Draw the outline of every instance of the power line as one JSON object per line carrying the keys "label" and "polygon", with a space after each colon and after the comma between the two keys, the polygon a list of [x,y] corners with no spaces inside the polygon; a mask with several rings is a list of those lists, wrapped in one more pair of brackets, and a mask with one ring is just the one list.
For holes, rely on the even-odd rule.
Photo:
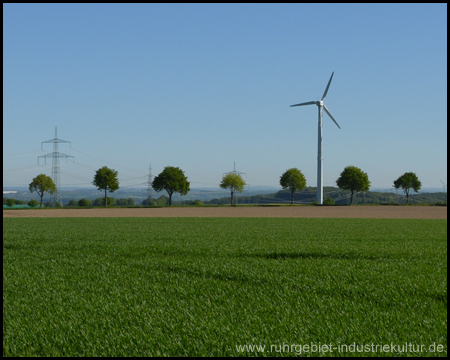
{"label": "power line", "polygon": [[26,156],[33,154],[35,154],[40,152],[43,150],[36,150],[32,151],[24,153],[6,154],[3,155],[3,157],[12,158]]}
{"label": "power line", "polygon": [[85,153],[73,148],[71,149],[82,154],[89,157],[102,162],[105,163],[109,164],[113,166],[121,168],[127,170],[139,173],[144,175],[146,174],[141,171],[139,171],[127,168],[120,165],[114,164],[108,161],[107,161],[97,158]]}
{"label": "power line", "polygon": [[32,165],[34,166],[30,166],[19,168],[7,170],[3,170],[4,175],[5,174],[12,173],[26,172],[32,170],[30,169],[35,169],[43,165]]}

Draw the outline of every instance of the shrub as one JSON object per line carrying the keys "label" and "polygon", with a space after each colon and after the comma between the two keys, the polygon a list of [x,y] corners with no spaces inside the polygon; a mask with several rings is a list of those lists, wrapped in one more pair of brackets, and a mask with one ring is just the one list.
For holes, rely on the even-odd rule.
{"label": "shrub", "polygon": [[39,205],[39,203],[36,199],[32,199],[26,204],[29,206],[33,208]]}
{"label": "shrub", "polygon": [[15,204],[15,199],[11,198],[8,198],[6,201],[6,205],[10,207],[13,207]]}
{"label": "shrub", "polygon": [[134,200],[133,198],[127,198],[129,199],[123,198],[119,198],[121,199],[117,199],[116,204],[118,206],[131,206],[135,205]]}
{"label": "shrub", "polygon": [[92,204],[91,200],[87,199],[81,199],[80,201],[79,199],[78,205],[82,207],[87,207],[92,206]]}
{"label": "shrub", "polygon": [[144,199],[142,202],[142,205],[152,206],[156,205],[156,201],[154,199],[146,198],[148,199]]}
{"label": "shrub", "polygon": [[[103,198],[98,198],[94,200],[93,206],[104,206],[105,202],[105,199]],[[116,201],[116,199],[112,197],[108,197],[107,200],[107,204],[108,206],[112,206],[115,205]]]}
{"label": "shrub", "polygon": [[324,198],[323,204],[326,205],[335,205],[335,200],[333,198],[329,197],[325,199]]}
{"label": "shrub", "polygon": [[67,206],[78,206],[79,202],[74,199],[70,200],[67,204]]}
{"label": "shrub", "polygon": [[162,195],[157,199],[155,201],[157,206],[164,206],[169,204],[169,198],[167,196],[163,195]]}
{"label": "shrub", "polygon": [[197,199],[198,200],[195,200],[189,203],[189,205],[199,206],[203,206],[204,204],[203,202]]}

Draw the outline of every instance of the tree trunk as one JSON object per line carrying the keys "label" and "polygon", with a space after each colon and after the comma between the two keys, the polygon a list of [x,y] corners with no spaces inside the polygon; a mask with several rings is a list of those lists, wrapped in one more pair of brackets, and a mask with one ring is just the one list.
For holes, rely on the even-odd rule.
{"label": "tree trunk", "polygon": [[352,205],[353,201],[353,196],[354,192],[352,190],[351,192],[351,200],[350,205]]}
{"label": "tree trunk", "polygon": [[294,197],[294,191],[292,191],[291,194],[291,205],[293,205]]}
{"label": "tree trunk", "polygon": [[172,193],[169,193],[169,206],[173,205],[172,204]]}
{"label": "tree trunk", "polygon": [[107,204],[107,191],[105,187],[105,205],[104,205],[106,208]]}
{"label": "tree trunk", "polygon": [[231,206],[233,206],[233,191],[231,191]]}
{"label": "tree trunk", "polygon": [[40,210],[42,208],[43,202],[43,195],[41,195],[40,206]]}

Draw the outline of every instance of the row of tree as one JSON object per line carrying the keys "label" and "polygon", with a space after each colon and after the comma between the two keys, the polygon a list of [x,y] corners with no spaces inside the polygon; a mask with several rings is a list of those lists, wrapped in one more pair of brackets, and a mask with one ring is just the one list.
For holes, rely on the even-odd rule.
{"label": "row of tree", "polygon": [[[104,206],[104,198],[98,198],[93,201],[87,198],[83,198],[79,200],[72,199],[64,206],[71,207],[77,207]],[[12,207],[15,205],[27,205],[30,207],[37,207],[40,203],[36,199],[32,199],[28,202],[11,198],[7,198],[3,197],[3,205],[8,205],[6,206]],[[107,202],[108,200],[107,206],[135,206],[134,198],[124,198],[116,199],[112,197],[108,197]],[[43,204],[46,207],[51,207],[55,205],[50,201]],[[165,206],[166,202],[163,203]]]}
{"label": "row of tree", "polygon": [[37,200],[33,199],[32,199],[28,202],[23,201],[14,199],[15,198],[5,198],[4,196],[3,201],[3,205],[8,205],[6,206],[12,207],[17,204],[18,205],[27,205],[30,207],[35,207],[40,204],[39,203]]}
{"label": "row of tree", "polygon": [[[77,201],[77,200],[73,199],[68,202],[66,206],[79,206],[83,207],[96,206],[105,206],[105,199],[103,198],[98,198],[93,201],[89,199],[84,198]],[[129,199],[124,198],[116,199],[112,197],[108,197],[107,200],[107,205],[110,206],[131,206],[135,205],[134,199],[132,198],[127,198]]]}
{"label": "row of tree", "polygon": [[[359,168],[355,166],[347,166],[341,173],[339,177],[336,181],[338,187],[343,190],[349,190],[351,193],[350,204],[353,204],[353,195],[359,192],[369,191],[371,183],[367,174]],[[280,179],[280,184],[283,189],[289,189],[291,192],[291,204],[293,204],[294,196],[295,191],[306,189],[306,179],[300,170],[295,168],[291,168],[282,175]],[[401,188],[405,192],[406,198],[406,202],[409,203],[409,196],[412,191],[418,192],[421,187],[421,183],[415,173],[411,172],[406,172],[394,181],[393,185],[397,189]],[[331,204],[332,199],[327,202]]]}
{"label": "row of tree", "polygon": [[[354,166],[347,166],[336,181],[337,186],[341,189],[351,191],[351,197],[350,204],[353,204],[353,195],[358,192],[364,191],[368,191],[370,187],[370,182],[367,174],[360,169]],[[292,168],[283,173],[280,179],[280,184],[283,189],[289,189],[291,192],[291,205],[293,204],[295,191],[300,191],[306,188],[306,179],[302,172],[296,168]],[[326,202],[331,205],[330,199],[326,199]]]}
{"label": "row of tree", "polygon": [[[175,192],[185,196],[190,190],[190,183],[182,170],[177,167],[167,166],[159,175],[155,177],[151,185],[158,192],[165,190],[169,197],[169,206],[172,206],[172,196]],[[349,190],[351,194],[350,204],[352,204],[354,194],[361,192],[368,191],[371,183],[367,174],[355,166],[347,166],[336,181],[337,186],[343,190]],[[101,202],[103,206],[113,205],[112,200],[108,201],[107,191],[113,192],[119,189],[118,172],[105,166],[96,171],[92,184],[100,191],[104,191],[105,195]],[[306,179],[302,172],[296,168],[290,168],[280,176],[280,184],[283,189],[289,189],[291,192],[291,204],[293,204],[295,191],[300,191],[306,188]],[[412,191],[418,192],[421,187],[421,183],[414,172],[406,172],[394,181],[393,185],[397,189],[401,188],[405,193],[408,204],[409,202],[409,196]],[[40,206],[42,208],[43,197],[48,191],[51,195],[56,191],[56,187],[51,178],[41,173],[31,181],[29,185],[30,192],[35,192],[41,197]],[[246,183],[240,174],[234,173],[228,173],[223,176],[220,185],[221,188],[230,190],[231,194],[231,205],[233,205],[233,199],[234,193],[243,191]],[[86,199],[80,199],[77,206],[88,206],[90,200]],[[128,199],[119,199],[125,205],[135,205],[129,203]],[[100,200],[98,199],[94,202],[94,206],[100,205]],[[73,202],[72,206],[76,206]],[[95,203],[98,200],[98,204]]]}

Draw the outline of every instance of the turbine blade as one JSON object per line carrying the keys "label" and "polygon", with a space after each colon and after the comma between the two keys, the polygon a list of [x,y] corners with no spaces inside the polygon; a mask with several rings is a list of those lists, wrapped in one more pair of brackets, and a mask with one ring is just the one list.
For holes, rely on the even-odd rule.
{"label": "turbine blade", "polygon": [[293,105],[292,105],[289,107],[300,106],[307,105],[316,104],[316,101],[311,101],[309,102],[301,103]]}
{"label": "turbine blade", "polygon": [[329,111],[324,104],[323,107],[325,111],[328,115],[335,123],[338,127],[340,129],[341,129],[340,127]]}
{"label": "turbine blade", "polygon": [[445,183],[441,180],[440,180],[443,185],[446,186],[446,184],[443,184]]}
{"label": "turbine blade", "polygon": [[321,100],[323,100],[326,96],[331,82],[334,74],[334,72],[333,72],[328,83],[327,87],[326,87],[325,91]]}

